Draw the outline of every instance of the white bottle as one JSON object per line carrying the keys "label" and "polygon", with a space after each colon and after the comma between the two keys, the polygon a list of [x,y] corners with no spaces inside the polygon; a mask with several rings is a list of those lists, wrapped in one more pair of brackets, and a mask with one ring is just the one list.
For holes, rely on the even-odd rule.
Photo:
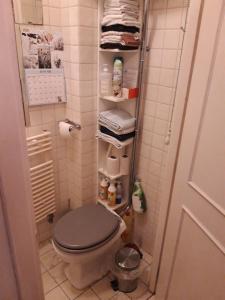
{"label": "white bottle", "polygon": [[116,204],[116,188],[114,183],[113,180],[110,184],[109,188],[108,189],[108,205],[111,206],[115,206]]}
{"label": "white bottle", "polygon": [[113,73],[112,84],[113,96],[118,97],[122,97],[122,89],[123,71],[123,58],[121,57],[116,57],[114,58],[113,67]]}
{"label": "white bottle", "polygon": [[108,64],[103,64],[102,67],[102,69],[100,73],[100,92],[101,96],[108,96],[112,94],[112,74],[109,70],[109,68]]}
{"label": "white bottle", "polygon": [[107,179],[105,178],[103,178],[100,183],[99,192],[99,198],[102,200],[107,200],[108,198],[108,188],[109,184]]}

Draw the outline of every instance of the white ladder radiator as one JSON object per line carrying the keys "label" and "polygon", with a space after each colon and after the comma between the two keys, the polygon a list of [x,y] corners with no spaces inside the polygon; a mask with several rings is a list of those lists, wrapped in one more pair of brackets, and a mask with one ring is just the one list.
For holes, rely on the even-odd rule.
{"label": "white ladder radiator", "polygon": [[27,147],[30,164],[30,178],[31,182],[33,203],[36,224],[37,223],[47,218],[48,215],[55,213],[56,210],[55,205],[55,190],[54,167],[54,163],[52,159],[52,141],[51,134],[48,130],[42,134],[30,137],[27,138]]}

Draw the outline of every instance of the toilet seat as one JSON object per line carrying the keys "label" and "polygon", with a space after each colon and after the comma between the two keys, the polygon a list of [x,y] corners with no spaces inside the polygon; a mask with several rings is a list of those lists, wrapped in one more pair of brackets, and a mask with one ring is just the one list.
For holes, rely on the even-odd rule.
{"label": "toilet seat", "polygon": [[109,241],[115,236],[119,229],[120,225],[120,218],[108,210],[104,206],[97,204],[89,204],[78,208],[68,213],[59,220],[56,224],[54,228],[53,237],[53,241],[57,247],[58,247],[63,251],[71,253],[81,253],[91,251],[103,245]]}

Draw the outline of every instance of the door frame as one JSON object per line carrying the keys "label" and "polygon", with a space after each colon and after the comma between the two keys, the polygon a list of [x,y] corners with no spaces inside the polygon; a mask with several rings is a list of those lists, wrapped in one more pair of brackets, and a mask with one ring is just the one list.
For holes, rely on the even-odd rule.
{"label": "door frame", "polygon": [[178,81],[175,99],[173,118],[171,127],[172,131],[167,158],[167,164],[162,178],[166,178],[164,182],[164,186],[160,197],[161,207],[158,220],[157,231],[154,248],[153,256],[153,260],[151,272],[150,290],[157,293],[157,286],[164,243],[165,234],[167,223],[175,174],[178,154],[186,108],[190,83],[193,70],[193,64],[195,57],[202,12],[204,0],[191,0],[188,12],[188,17],[185,32],[180,68],[178,77]]}
{"label": "door frame", "polygon": [[[0,34],[2,42],[0,49],[0,66],[1,66],[0,79],[0,178],[1,213],[5,228],[6,237],[8,241],[10,252],[0,251],[0,259],[11,264],[14,276],[10,275],[11,281],[6,282],[6,289],[14,289],[15,299],[31,300],[40,300],[44,299],[39,261],[38,250],[35,234],[34,214],[31,200],[32,198],[29,176],[28,158],[27,154],[21,90],[16,49],[16,44],[12,4],[10,0],[0,1]],[[7,244],[5,244],[5,249],[7,248]],[[4,294],[3,299],[6,299]]]}

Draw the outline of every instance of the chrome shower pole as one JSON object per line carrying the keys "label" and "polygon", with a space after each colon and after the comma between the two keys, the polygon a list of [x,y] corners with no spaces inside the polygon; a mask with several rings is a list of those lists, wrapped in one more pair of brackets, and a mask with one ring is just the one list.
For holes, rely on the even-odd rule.
{"label": "chrome shower pole", "polygon": [[140,130],[143,122],[143,117],[144,101],[143,97],[144,89],[144,63],[146,58],[146,54],[151,50],[149,44],[150,40],[147,41],[148,24],[149,18],[150,4],[150,0],[144,0],[143,13],[143,17],[141,37],[141,44],[139,60],[138,75],[137,84],[139,92],[138,91],[138,96],[136,100],[136,107],[135,118],[136,116],[135,135],[131,158],[131,168],[129,180],[129,189],[128,206],[130,207],[132,204],[132,196],[134,183],[136,178],[137,164],[137,153],[140,134]]}

